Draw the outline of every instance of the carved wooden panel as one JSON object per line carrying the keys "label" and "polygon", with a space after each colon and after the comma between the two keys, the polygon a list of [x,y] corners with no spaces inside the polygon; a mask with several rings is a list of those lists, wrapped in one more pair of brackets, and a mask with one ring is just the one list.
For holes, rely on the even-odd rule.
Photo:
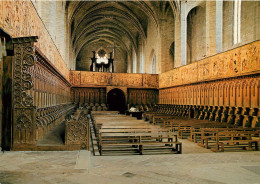
{"label": "carved wooden panel", "polygon": [[37,60],[36,64],[32,67],[30,68],[30,72],[33,78],[34,85],[33,88],[28,92],[33,96],[34,100],[34,105],[37,108],[47,107],[61,104],[62,103],[70,103],[70,84],[67,82],[61,77],[57,76],[57,74],[49,68],[46,68],[46,66],[44,66],[48,61],[41,57],[41,55],[37,54]]}
{"label": "carved wooden panel", "polygon": [[191,64],[163,73],[159,75],[159,87],[162,88],[180,85],[211,80],[226,78],[234,77],[243,75],[248,74],[259,73],[260,67],[260,40],[255,42],[251,43],[229,51],[213,56]]}
{"label": "carved wooden panel", "polygon": [[158,102],[158,90],[148,89],[128,89],[128,104],[136,105],[147,104],[157,104]]}
{"label": "carved wooden panel", "polygon": [[[79,145],[80,147],[80,149],[85,149],[89,150],[90,134],[90,129],[89,122],[82,110],[80,113],[81,114],[75,115],[77,116],[73,118],[66,121],[65,140],[65,144],[68,145]],[[79,111],[75,112],[78,113],[78,112]]]}
{"label": "carved wooden panel", "polygon": [[71,88],[72,97],[72,101],[75,103],[80,104],[84,104],[88,103],[89,105],[90,103],[97,104],[95,103],[102,104],[106,104],[106,92],[105,88]]}
{"label": "carved wooden panel", "polygon": [[36,50],[35,44],[37,37],[22,37],[20,38],[11,39],[14,45],[14,54],[12,62],[12,71],[13,75],[12,92],[13,122],[12,124],[13,128],[12,132],[13,138],[13,149],[19,148],[26,149],[26,146],[35,146],[38,138],[42,136],[56,124],[63,120],[65,114],[71,112],[75,106],[70,104],[70,84],[53,66],[41,52]]}
{"label": "carved wooden panel", "polygon": [[84,71],[71,71],[70,76],[70,81],[73,86],[78,87],[84,87],[105,86],[122,86],[126,87],[145,88],[158,88],[158,75],[153,74],[138,74],[118,73],[90,72]]}
{"label": "carved wooden panel", "polygon": [[27,92],[32,89],[33,85],[33,81],[32,76],[28,69],[34,65],[36,60],[34,42],[36,42],[37,37],[28,37],[24,38],[13,39],[14,47],[14,53],[12,71],[13,69],[13,87],[12,85],[13,93],[13,136],[13,144],[25,143],[30,144],[35,144],[35,109],[33,105],[33,97]]}
{"label": "carved wooden panel", "polygon": [[200,105],[223,106],[230,106],[247,107],[258,108],[260,104],[259,96],[260,78],[259,76],[254,76],[250,77],[240,77],[238,78],[215,81],[180,86],[164,89],[159,90],[159,103],[164,104],[172,104],[195,105]]}

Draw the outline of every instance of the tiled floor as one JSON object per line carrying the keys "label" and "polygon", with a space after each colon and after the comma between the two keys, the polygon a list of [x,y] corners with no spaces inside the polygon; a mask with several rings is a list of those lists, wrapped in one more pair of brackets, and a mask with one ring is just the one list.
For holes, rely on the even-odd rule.
{"label": "tiled floor", "polygon": [[9,183],[22,184],[27,183],[31,184],[46,183],[66,183],[71,184],[75,183],[108,184],[108,183],[115,184],[119,183],[128,184],[146,184],[150,183],[154,184],[173,183],[180,184],[184,183],[201,184],[203,183],[254,184],[260,183],[260,151],[232,152],[214,153],[208,150],[199,147],[195,144],[183,139],[183,154],[147,155],[109,156],[90,156],[90,153],[86,151],[56,152],[10,152],[0,153],[0,184]]}

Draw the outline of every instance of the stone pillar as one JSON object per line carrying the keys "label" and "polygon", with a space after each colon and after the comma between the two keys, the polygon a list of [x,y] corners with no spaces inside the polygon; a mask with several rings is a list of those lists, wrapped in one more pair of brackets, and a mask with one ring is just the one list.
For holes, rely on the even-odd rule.
{"label": "stone pillar", "polygon": [[139,43],[139,57],[138,55],[139,61],[139,65],[138,63],[139,67],[138,66],[139,69],[138,73],[144,73],[143,70],[144,66],[143,57],[143,45],[141,40]]}
{"label": "stone pillar", "polygon": [[136,73],[137,71],[137,58],[136,53],[134,49],[132,49],[132,73]]}
{"label": "stone pillar", "polygon": [[142,57],[141,59],[142,51],[142,43],[140,38],[138,41],[138,46],[137,50],[138,48],[137,52],[136,57],[137,55],[136,62],[136,73],[141,73],[141,61]]}
{"label": "stone pillar", "polygon": [[178,67],[181,66],[181,22],[180,17],[175,17],[175,47],[174,60],[175,58],[174,63],[174,67]]}
{"label": "stone pillar", "polygon": [[133,58],[132,60],[133,56],[132,58],[132,53],[129,53],[128,56],[128,60],[127,58],[128,64],[128,73],[133,73]]}
{"label": "stone pillar", "polygon": [[223,48],[223,0],[219,0],[217,1],[216,2],[216,52],[218,53],[222,52]]}
{"label": "stone pillar", "polygon": [[70,32],[70,25],[68,19],[68,13],[69,12],[65,11],[65,16],[64,18],[66,23],[64,27],[65,31],[65,39],[66,37],[65,42],[65,63],[66,63],[68,68],[70,68],[69,52],[70,50],[70,39],[71,41]]}
{"label": "stone pillar", "polygon": [[215,54],[216,52],[216,17],[216,2],[214,1],[206,1],[206,56],[210,56]]}
{"label": "stone pillar", "polygon": [[182,66],[187,64],[187,24],[186,7],[186,3],[183,1],[181,1],[181,64]]}

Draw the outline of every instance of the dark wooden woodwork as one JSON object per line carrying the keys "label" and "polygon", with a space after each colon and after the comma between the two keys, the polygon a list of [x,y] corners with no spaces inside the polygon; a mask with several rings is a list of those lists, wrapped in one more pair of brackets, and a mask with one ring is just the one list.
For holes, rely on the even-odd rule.
{"label": "dark wooden woodwork", "polygon": [[37,149],[36,144],[37,140],[47,133],[52,127],[56,125],[64,119],[65,115],[71,113],[75,107],[70,101],[70,84],[57,70],[51,63],[39,50],[35,48],[34,44],[37,40],[37,37],[25,37],[21,38],[16,38],[12,40],[14,51],[14,55],[12,59],[12,105],[13,110],[12,127],[12,150],[28,150]]}

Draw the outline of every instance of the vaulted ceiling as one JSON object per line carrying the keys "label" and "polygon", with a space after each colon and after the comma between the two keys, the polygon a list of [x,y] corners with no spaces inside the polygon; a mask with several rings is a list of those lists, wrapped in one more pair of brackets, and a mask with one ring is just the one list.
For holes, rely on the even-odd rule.
{"label": "vaulted ceiling", "polygon": [[147,36],[147,30],[148,20],[151,20],[157,29],[159,25],[161,16],[169,11],[178,12],[178,1],[67,1],[66,8],[68,15],[68,20],[72,47],[74,50],[76,57],[84,47],[89,46],[92,44],[101,43],[105,43],[113,45],[118,45],[124,52],[129,53],[131,49],[137,50],[138,40],[145,40]]}

